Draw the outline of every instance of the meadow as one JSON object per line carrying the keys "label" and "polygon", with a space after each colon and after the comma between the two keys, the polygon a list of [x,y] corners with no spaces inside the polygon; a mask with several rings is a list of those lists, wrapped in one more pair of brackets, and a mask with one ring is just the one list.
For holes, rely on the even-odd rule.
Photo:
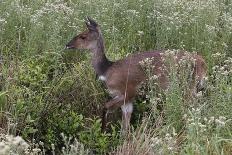
{"label": "meadow", "polygon": [[[0,155],[16,154],[21,155],[28,154],[33,155],[56,154],[70,155],[103,154],[126,155],[168,155],[172,154],[189,155],[232,155],[232,0],[226,0],[97,0],[0,0],[0,110]],[[146,94],[146,100],[139,98],[136,101],[131,123],[131,132],[127,137],[123,137],[120,132],[120,110],[111,114],[107,132],[101,133],[101,115],[104,102],[108,100],[109,96],[102,83],[97,79],[90,62],[90,55],[86,52],[75,50],[66,50],[65,45],[71,38],[85,29],[84,22],[87,15],[99,23],[105,39],[106,54],[109,59],[114,61],[123,58],[129,54],[155,49],[167,49],[167,55],[179,50],[185,50],[191,52],[196,52],[205,58],[208,68],[207,82],[205,90],[199,93],[195,99],[186,101],[183,97],[187,83],[185,79],[175,74],[175,65],[169,77],[171,82],[170,87],[165,93],[158,91],[153,79],[149,78],[149,90]],[[161,100],[163,104],[162,115],[158,109],[158,104]]]}

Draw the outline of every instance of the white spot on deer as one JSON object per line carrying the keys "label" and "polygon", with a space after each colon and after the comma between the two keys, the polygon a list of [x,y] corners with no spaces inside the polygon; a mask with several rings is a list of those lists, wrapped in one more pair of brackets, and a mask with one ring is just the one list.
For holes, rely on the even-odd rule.
{"label": "white spot on deer", "polygon": [[102,75],[100,75],[99,78],[101,81],[106,81],[106,77]]}

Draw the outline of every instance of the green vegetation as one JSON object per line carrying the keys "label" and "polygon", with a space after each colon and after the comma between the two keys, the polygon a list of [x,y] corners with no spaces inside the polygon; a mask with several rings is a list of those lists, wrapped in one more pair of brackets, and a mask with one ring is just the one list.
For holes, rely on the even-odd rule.
{"label": "green vegetation", "polygon": [[[13,153],[18,154],[45,154],[49,152],[55,154],[104,154],[109,153],[116,154],[147,155],[160,154],[186,154],[190,155],[201,154],[231,154],[232,150],[232,35],[232,2],[227,0],[97,0],[16,0],[0,0],[0,43],[1,63],[0,68],[1,72],[0,87],[0,155]],[[127,54],[154,49],[180,49],[192,52],[196,51],[205,58],[209,69],[206,91],[193,100],[187,101],[182,97],[186,82],[175,74],[171,74],[171,87],[164,95],[155,88],[157,88],[151,77],[149,84],[150,90],[147,94],[147,103],[139,98],[135,104],[135,110],[132,117],[132,130],[130,136],[123,138],[120,134],[120,110],[111,115],[110,119],[112,123],[108,126],[108,132],[101,133],[101,115],[103,103],[108,99],[108,95],[100,82],[96,78],[87,53],[81,51],[69,50],[64,49],[65,44],[75,35],[85,29],[84,20],[86,16],[90,16],[100,24],[105,38],[106,48],[106,54],[112,61],[125,57]],[[158,112],[157,105],[161,100],[163,104],[163,114]]]}

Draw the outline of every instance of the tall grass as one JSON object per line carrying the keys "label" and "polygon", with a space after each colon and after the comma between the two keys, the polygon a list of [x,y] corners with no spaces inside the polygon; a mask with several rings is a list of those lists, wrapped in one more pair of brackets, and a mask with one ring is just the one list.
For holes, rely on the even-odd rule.
{"label": "tall grass", "polygon": [[[88,0],[84,1],[78,0],[50,0],[46,1],[28,0],[1,0],[0,5],[0,46],[1,60],[0,68],[1,72],[0,113],[0,153],[5,154],[11,151],[19,154],[28,152],[45,154],[45,150],[52,153],[62,154],[102,154],[106,153],[121,154],[230,154],[232,146],[232,107],[232,2],[228,0],[150,0],[146,1],[138,0]],[[100,118],[103,103],[107,100],[108,96],[101,84],[96,78],[89,61],[89,55],[79,51],[68,51],[64,49],[65,44],[75,35],[84,30],[84,20],[87,15],[93,18],[101,25],[106,45],[106,55],[113,61],[124,57],[129,53],[157,49],[179,49],[202,54],[207,63],[209,71],[206,90],[195,99],[187,102],[183,97],[187,83],[174,72],[170,75],[171,85],[170,89],[165,93],[158,91],[151,78],[147,99],[149,103],[139,100],[135,104],[132,124],[135,128],[127,140],[120,137],[119,126],[120,112],[116,113],[110,118],[112,122],[107,133],[100,133]],[[159,113],[157,106],[160,102],[163,103],[163,112]],[[27,152],[18,148],[21,141]],[[13,136],[23,136],[23,140]],[[69,139],[63,137],[74,137]]]}

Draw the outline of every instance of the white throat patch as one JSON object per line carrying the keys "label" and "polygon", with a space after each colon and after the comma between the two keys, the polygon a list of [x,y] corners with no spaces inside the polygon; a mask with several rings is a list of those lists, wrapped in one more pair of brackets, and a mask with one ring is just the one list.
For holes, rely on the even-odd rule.
{"label": "white throat patch", "polygon": [[106,77],[102,75],[100,75],[99,78],[99,80],[104,81],[106,81]]}

